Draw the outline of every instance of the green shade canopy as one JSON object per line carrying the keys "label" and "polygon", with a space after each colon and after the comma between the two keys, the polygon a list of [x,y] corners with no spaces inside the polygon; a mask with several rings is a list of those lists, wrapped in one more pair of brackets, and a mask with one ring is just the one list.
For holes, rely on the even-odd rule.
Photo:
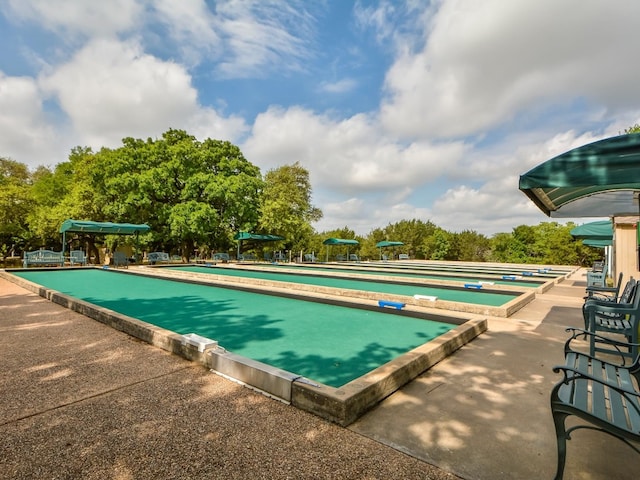
{"label": "green shade canopy", "polygon": [[386,247],[401,246],[405,244],[403,242],[395,241],[381,241],[376,244],[376,247],[381,248]]}
{"label": "green shade canopy", "polygon": [[571,236],[577,239],[609,241],[610,245],[613,237],[613,228],[611,220],[603,220],[601,221],[596,221],[577,226],[570,231]]}
{"label": "green shade canopy", "polygon": [[323,242],[324,245],[357,245],[360,243],[356,240],[352,239],[350,239],[329,238],[324,241]]}
{"label": "green shade canopy", "polygon": [[638,215],[637,193],[640,189],[640,133],[617,136],[602,140],[576,148],[551,159],[520,176],[519,188],[548,216],[561,218],[582,217],[600,217],[616,215]]}
{"label": "green shade canopy", "polygon": [[612,245],[612,241],[611,239],[607,240],[589,239],[584,239],[582,244],[589,246],[602,248],[607,247]]}
{"label": "green shade canopy", "polygon": [[235,240],[248,240],[264,242],[268,242],[275,241],[284,240],[284,237],[276,235],[266,234],[257,234],[246,232],[238,232],[234,237]]}
{"label": "green shade canopy", "polygon": [[64,221],[60,229],[60,233],[73,232],[96,233],[104,234],[127,235],[132,235],[149,231],[150,227],[145,224],[113,223],[109,222],[99,222],[69,219]]}

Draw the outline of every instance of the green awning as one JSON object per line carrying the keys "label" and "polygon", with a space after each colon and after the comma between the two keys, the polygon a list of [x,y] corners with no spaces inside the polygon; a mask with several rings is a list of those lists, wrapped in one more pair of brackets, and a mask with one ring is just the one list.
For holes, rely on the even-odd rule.
{"label": "green awning", "polygon": [[601,217],[617,215],[637,215],[639,210],[637,196],[640,189],[640,133],[618,136],[598,141],[569,151],[547,161],[524,174],[520,178],[519,187],[547,216],[560,218],[583,217]]}
{"label": "green awning", "polygon": [[235,240],[250,240],[264,242],[268,242],[275,241],[284,240],[284,237],[276,235],[266,234],[257,234],[246,232],[238,232],[234,237]]}
{"label": "green awning", "polygon": [[113,223],[109,222],[99,222],[69,219],[64,221],[60,228],[60,233],[73,232],[96,233],[104,234],[127,235],[132,235],[149,231],[150,227],[145,224]]}
{"label": "green awning", "polygon": [[592,240],[609,241],[610,245],[613,237],[613,228],[611,220],[603,220],[601,221],[596,221],[583,224],[571,229],[570,234],[573,238],[577,239]]}
{"label": "green awning", "polygon": [[390,247],[397,246],[401,246],[405,244],[403,242],[395,241],[381,241],[376,244],[377,249],[378,248]]}
{"label": "green awning", "polygon": [[583,239],[583,244],[588,246],[602,248],[613,245],[612,244],[612,240],[611,239],[607,240],[589,239],[585,239],[584,241]]}
{"label": "green awning", "polygon": [[357,245],[360,243],[356,240],[352,239],[329,238],[324,241],[323,242],[324,245]]}

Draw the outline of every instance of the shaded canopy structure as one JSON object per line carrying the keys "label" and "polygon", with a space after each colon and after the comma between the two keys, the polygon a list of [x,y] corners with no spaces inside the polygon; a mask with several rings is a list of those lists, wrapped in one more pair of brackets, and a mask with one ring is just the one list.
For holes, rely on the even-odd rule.
{"label": "shaded canopy structure", "polygon": [[113,223],[111,222],[99,222],[80,220],[66,219],[60,227],[60,233],[73,232],[98,233],[103,234],[129,235],[143,233],[149,231],[150,227],[145,224]]}
{"label": "shaded canopy structure", "polygon": [[612,244],[612,239],[607,240],[589,239],[583,239],[583,244],[588,246],[601,248],[610,247]]}
{"label": "shaded canopy structure", "polygon": [[592,241],[596,240],[601,241],[609,241],[610,245],[613,238],[613,226],[611,220],[602,220],[587,223],[577,226],[570,231],[570,235],[574,238]]}
{"label": "shaded canopy structure", "polygon": [[602,140],[576,148],[551,159],[520,176],[519,187],[547,216],[560,218],[583,217],[602,217],[616,215],[638,215],[638,193],[640,189],[640,133],[617,136]]}
{"label": "shaded canopy structure", "polygon": [[251,240],[261,242],[269,242],[273,241],[284,240],[284,237],[268,234],[257,234],[245,232],[238,232],[234,237],[235,240],[243,241],[244,240]]}
{"label": "shaded canopy structure", "polygon": [[378,248],[401,246],[405,244],[403,242],[395,241],[381,241],[376,244],[377,249]]}
{"label": "shaded canopy structure", "polygon": [[380,259],[382,259],[382,248],[393,247],[400,246],[404,245],[404,243],[399,241],[388,241],[384,240],[386,241],[381,241],[376,244],[376,247],[379,248],[380,252]]}
{"label": "shaded canopy structure", "polygon": [[[639,214],[638,196],[640,189],[640,132],[608,138],[579,147],[551,159],[520,176],[519,187],[547,216],[560,218],[587,217],[637,218]],[[615,239],[612,243],[615,256],[616,271],[623,271],[627,274],[634,269],[640,273],[640,250],[638,246],[638,220],[615,222]],[[615,245],[621,242],[627,244],[632,228],[636,252],[630,253],[627,248],[619,248]],[[629,261],[635,256],[634,265]]]}
{"label": "shaded canopy structure", "polygon": [[609,274],[611,274],[612,266],[610,261],[612,252],[611,249],[613,242],[614,231],[613,230],[613,224],[611,220],[601,220],[583,224],[576,227],[570,231],[570,235],[575,239],[581,239],[584,245],[597,248],[604,248],[607,272]]}
{"label": "shaded canopy structure", "polygon": [[261,242],[272,242],[277,241],[284,240],[284,237],[276,235],[268,234],[258,234],[246,232],[238,232],[233,238],[238,241],[237,254],[237,258],[240,258],[242,242],[244,241]]}
{"label": "shaded canopy structure", "polygon": [[63,234],[62,251],[64,253],[66,246],[66,233],[85,233],[111,235],[136,235],[149,231],[150,227],[145,224],[115,223],[109,222],[99,222],[82,220],[66,219],[61,226],[59,232]]}
{"label": "shaded canopy structure", "polygon": [[324,239],[323,244],[327,246],[327,263],[329,260],[329,252],[330,246],[335,245],[347,245],[347,259],[348,257],[348,246],[353,245],[358,245],[359,243],[356,239],[351,239],[329,238],[325,240]]}
{"label": "shaded canopy structure", "polygon": [[329,239],[324,240],[323,243],[325,245],[358,245],[359,243],[357,240],[351,239],[327,238]]}

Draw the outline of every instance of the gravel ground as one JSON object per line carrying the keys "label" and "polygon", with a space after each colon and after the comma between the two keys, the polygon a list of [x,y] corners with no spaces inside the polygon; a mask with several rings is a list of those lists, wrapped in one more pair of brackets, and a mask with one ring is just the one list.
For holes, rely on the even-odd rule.
{"label": "gravel ground", "polygon": [[351,431],[238,385],[189,362],[143,343],[92,320],[53,304],[0,278],[0,444],[0,479],[163,479],[226,478],[236,479],[454,479],[458,477]]}

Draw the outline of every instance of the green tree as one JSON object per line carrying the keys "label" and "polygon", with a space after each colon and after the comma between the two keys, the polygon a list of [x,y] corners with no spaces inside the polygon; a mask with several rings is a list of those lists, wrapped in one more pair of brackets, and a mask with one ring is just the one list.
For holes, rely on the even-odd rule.
{"label": "green tree", "polygon": [[504,263],[509,262],[511,257],[511,246],[513,242],[513,235],[510,233],[501,232],[496,234],[490,239],[491,249],[489,257],[489,261]]}
{"label": "green tree", "polygon": [[257,223],[259,198],[263,185],[259,168],[247,161],[238,147],[229,142],[209,139],[200,142],[182,130],[169,130],[163,134],[161,139],[144,141],[139,139],[125,138],[122,147],[114,150],[102,149],[92,167],[94,183],[105,214],[114,221],[150,224],[151,232],[144,240],[151,248],[182,252],[183,257],[188,257],[197,247],[225,251],[233,248],[235,232],[249,228]]}
{"label": "green tree", "polygon": [[428,255],[427,258],[433,260],[453,260],[455,256],[454,246],[454,236],[449,232],[437,226],[432,235],[426,238],[423,245],[423,251]]}
{"label": "green tree", "polygon": [[429,254],[425,249],[425,239],[431,237],[437,229],[436,225],[429,221],[426,222],[416,219],[410,220],[402,220],[393,224],[388,225],[384,230],[385,236],[384,240],[395,241],[400,241],[405,244],[396,250],[396,253],[404,253],[408,254],[413,258],[429,258]]}
{"label": "green tree", "polygon": [[640,124],[636,123],[635,125],[624,130],[625,134],[636,133],[640,133]]}
{"label": "green tree", "polygon": [[4,262],[9,255],[17,255],[27,247],[27,241],[30,235],[27,219],[34,206],[30,191],[31,175],[26,165],[7,158],[0,158],[0,253]]}
{"label": "green tree", "polygon": [[263,233],[280,235],[286,239],[282,243],[285,248],[297,253],[301,250],[308,250],[314,230],[311,223],[323,218],[321,210],[312,205],[312,190],[308,171],[297,162],[292,165],[285,165],[267,172],[264,178],[265,185],[261,195],[260,208],[259,230]]}
{"label": "green tree", "polygon": [[453,235],[456,255],[456,260],[478,262],[487,261],[491,247],[491,242],[487,237],[472,230],[465,230],[461,232]]}
{"label": "green tree", "polygon": [[[105,220],[100,203],[95,197],[96,190],[91,174],[91,166],[94,161],[94,155],[90,148],[75,147],[70,153],[68,161],[58,164],[53,171],[45,167],[40,167],[34,172],[32,194],[36,205],[29,218],[30,228],[33,234],[44,242],[58,245],[60,241],[59,227],[67,219],[81,219],[99,221]],[[64,245],[66,251],[75,248],[85,249],[97,264],[100,260],[94,235],[76,234],[67,238],[68,245]]]}
{"label": "green tree", "polygon": [[[381,241],[388,240],[387,235],[384,230],[380,228],[376,228],[370,232],[364,239],[360,246],[360,253],[361,257],[365,259],[369,259],[378,260],[381,254],[380,249],[376,247],[376,244]],[[386,251],[382,254],[387,255],[389,254]]]}

